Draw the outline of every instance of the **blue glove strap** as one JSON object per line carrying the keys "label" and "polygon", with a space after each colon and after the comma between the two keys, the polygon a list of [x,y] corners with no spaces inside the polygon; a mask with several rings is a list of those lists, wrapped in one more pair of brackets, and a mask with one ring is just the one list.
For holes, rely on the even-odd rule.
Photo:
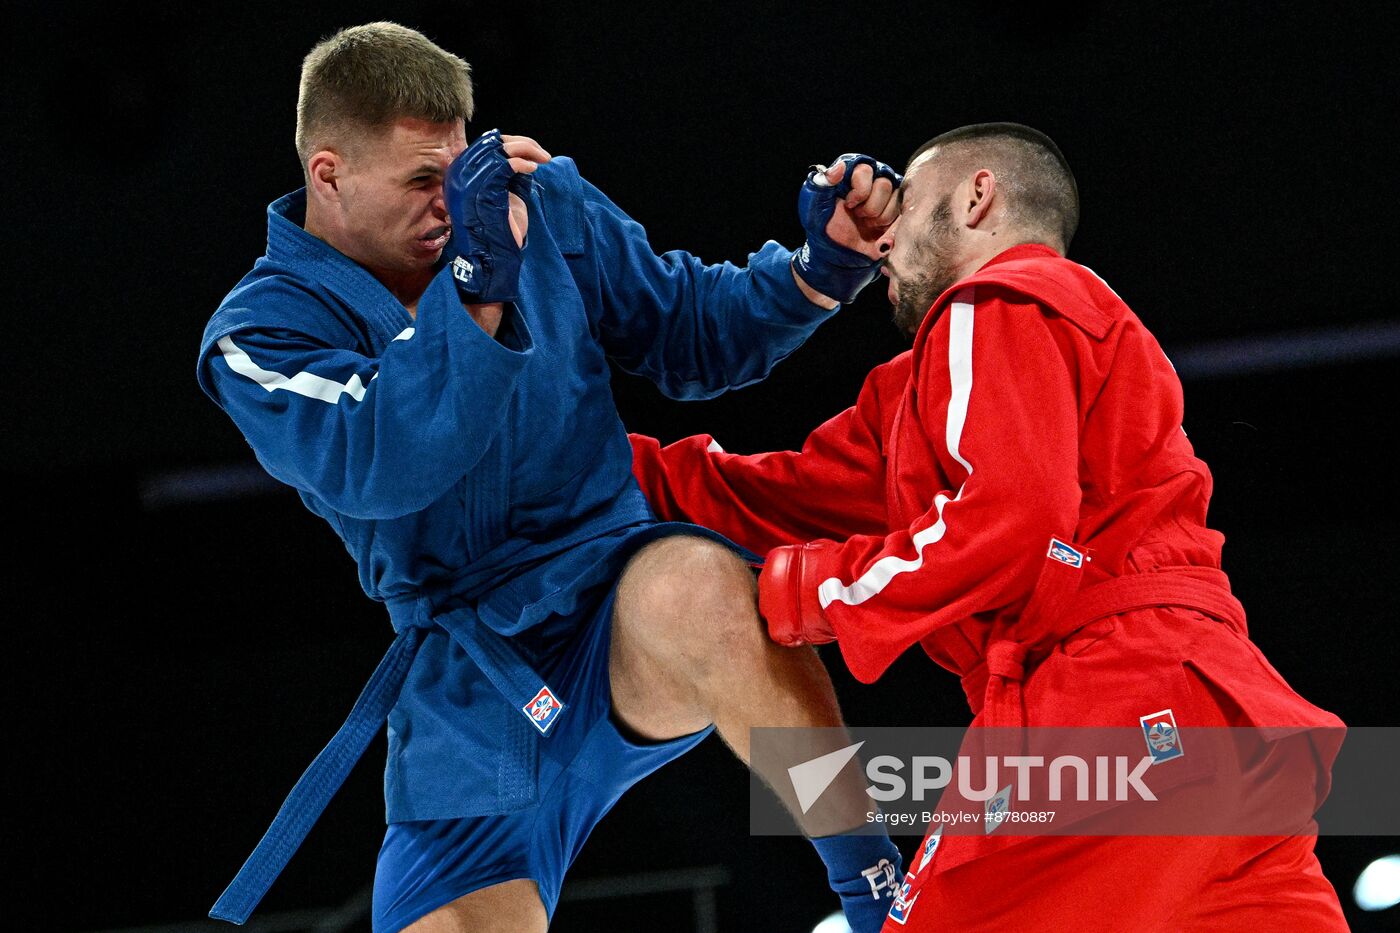
{"label": "blue glove strap", "polygon": [[807,243],[794,255],[793,265],[800,277],[813,289],[843,303],[850,303],[863,288],[878,275],[879,261],[836,243],[827,236],[826,228],[834,212],[837,201],[850,194],[852,174],[858,165],[870,165],[874,171],[874,179],[886,178],[898,189],[903,177],[886,164],[862,154],[845,154],[837,160],[846,163],[846,172],[836,186],[825,182],[824,167],[813,166],[799,194],[798,209],[799,217],[808,235]]}
{"label": "blue glove strap", "polygon": [[444,183],[444,196],[454,231],[448,247],[454,280],[463,299],[470,303],[503,302],[517,300],[521,253],[510,230],[508,193],[513,193],[527,199],[533,183],[529,174],[515,174],[504,154],[499,130],[491,130],[474,141],[449,167]]}

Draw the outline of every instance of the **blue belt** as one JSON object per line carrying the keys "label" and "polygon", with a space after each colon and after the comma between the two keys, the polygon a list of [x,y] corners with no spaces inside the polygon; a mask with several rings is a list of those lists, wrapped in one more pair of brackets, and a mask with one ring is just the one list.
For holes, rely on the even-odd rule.
{"label": "blue belt", "polygon": [[346,721],[295,784],[266,833],[211,910],[209,917],[244,924],[319,818],[395,705],[426,630],[439,625],[463,648],[501,694],[527,717],[542,735],[547,735],[564,706],[508,639],[478,621],[470,608],[434,615],[428,597],[412,596],[390,600],[388,606],[396,637],[356,701]]}

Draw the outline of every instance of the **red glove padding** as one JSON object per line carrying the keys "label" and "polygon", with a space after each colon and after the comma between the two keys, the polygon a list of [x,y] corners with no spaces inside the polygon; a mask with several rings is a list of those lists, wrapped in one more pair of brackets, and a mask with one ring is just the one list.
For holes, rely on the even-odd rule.
{"label": "red glove padding", "polygon": [[775,547],[767,556],[765,565],[759,577],[759,609],[766,622],[770,637],[778,644],[789,647],[830,643],[836,640],[836,635],[817,602],[815,585],[803,587],[803,555],[807,545]]}

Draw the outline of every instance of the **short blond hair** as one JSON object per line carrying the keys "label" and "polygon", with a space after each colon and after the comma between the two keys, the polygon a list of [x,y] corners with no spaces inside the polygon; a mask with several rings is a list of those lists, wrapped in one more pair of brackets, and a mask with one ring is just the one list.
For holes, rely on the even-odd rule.
{"label": "short blond hair", "polygon": [[343,29],[318,43],[303,60],[297,109],[296,148],[304,169],[311,155],[330,144],[346,144],[356,136],[380,132],[397,120],[408,116],[434,123],[470,120],[474,109],[470,67],[463,59],[440,48],[418,31],[390,22],[376,22]]}

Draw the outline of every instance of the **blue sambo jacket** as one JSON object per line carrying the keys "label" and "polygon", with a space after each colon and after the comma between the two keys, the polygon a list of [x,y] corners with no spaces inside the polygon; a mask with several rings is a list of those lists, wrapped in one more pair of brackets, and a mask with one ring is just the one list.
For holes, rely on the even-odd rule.
{"label": "blue sambo jacket", "polygon": [[367,271],[304,229],[305,193],[295,192],[270,205],[267,252],[226,298],[205,331],[197,370],[200,385],[232,417],[269,473],[297,489],[308,508],[330,522],[357,563],[365,593],[387,604],[398,639],[358,703],[335,755],[344,758],[347,741],[361,749],[388,713],[390,736],[385,788],[389,821],[435,819],[501,812],[534,802],[534,749],[548,730],[525,709],[542,685],[518,634],[573,610],[582,591],[615,578],[628,545],[656,523],[631,474],[631,449],[611,396],[607,358],[651,379],[671,398],[699,398],[760,380],[832,313],[804,299],[789,272],[790,252],[769,241],[743,267],[704,264],[682,251],[655,255],[642,228],[579,176],[571,159],[556,158],[535,172],[518,304],[508,308],[495,340],[468,317],[445,267],[422,294],[416,319]]}

